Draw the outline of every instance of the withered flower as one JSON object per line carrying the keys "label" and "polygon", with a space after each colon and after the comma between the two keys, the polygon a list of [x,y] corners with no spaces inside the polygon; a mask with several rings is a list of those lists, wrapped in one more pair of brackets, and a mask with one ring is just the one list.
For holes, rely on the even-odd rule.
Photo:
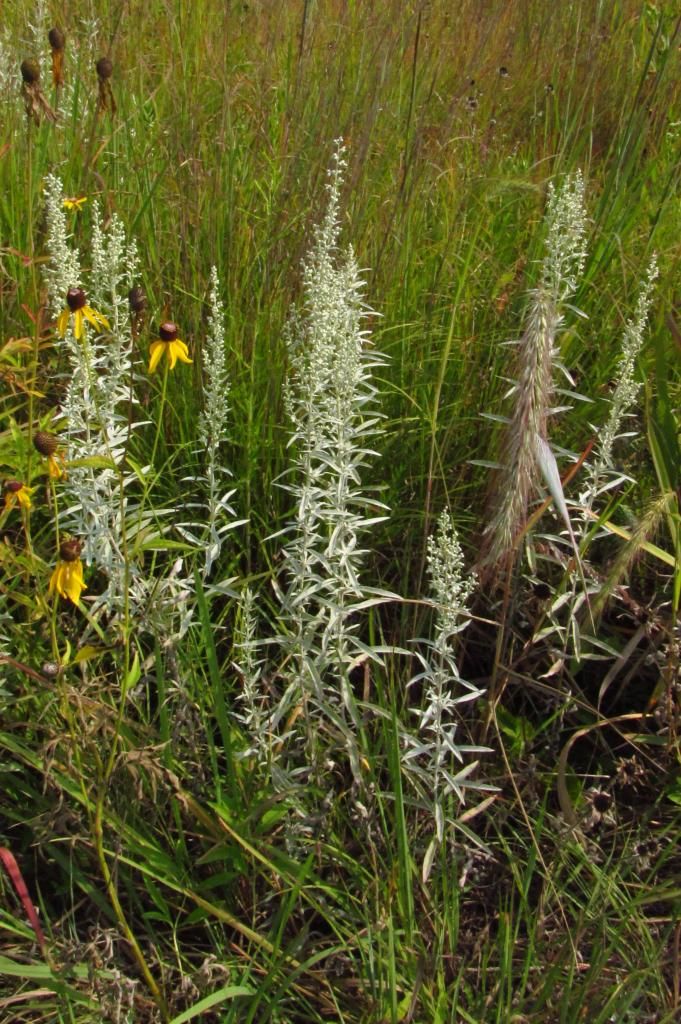
{"label": "withered flower", "polygon": [[47,459],[49,478],[57,480],[66,476],[66,471],[64,457],[59,451],[59,443],[56,436],[46,431],[41,430],[36,433],[33,438],[33,444],[35,448],[41,455]]}
{"label": "withered flower", "polygon": [[141,286],[136,286],[129,291],[128,296],[133,337],[137,339],[143,324],[148,302],[146,294]]}
{"label": "withered flower", "polygon": [[52,122],[56,121],[56,115],[40,89],[40,66],[36,60],[30,58],[22,61],[20,68],[22,79],[22,85],[21,89],[24,100],[27,118],[34,121],[37,125],[41,123],[43,117]]}
{"label": "withered flower", "polygon": [[113,64],[109,57],[102,57],[96,61],[96,70],[98,78],[98,99],[97,110],[100,115],[108,108],[112,116],[116,113],[116,105],[113,94],[110,81],[113,71]]}
{"label": "withered flower", "polygon": [[53,85],[57,91],[64,83],[63,73],[63,64],[65,45],[65,36],[63,32],[60,28],[55,26],[48,33],[48,38],[52,53],[52,71]]}

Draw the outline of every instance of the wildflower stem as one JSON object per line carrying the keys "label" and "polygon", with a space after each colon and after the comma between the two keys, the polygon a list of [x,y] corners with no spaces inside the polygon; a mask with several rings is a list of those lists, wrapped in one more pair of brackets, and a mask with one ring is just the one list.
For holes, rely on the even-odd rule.
{"label": "wildflower stem", "polygon": [[168,371],[168,361],[164,360],[164,365],[163,380],[162,385],[161,400],[154,442],[150,461],[150,465],[154,467],[158,445],[163,424],[165,407],[167,395]]}

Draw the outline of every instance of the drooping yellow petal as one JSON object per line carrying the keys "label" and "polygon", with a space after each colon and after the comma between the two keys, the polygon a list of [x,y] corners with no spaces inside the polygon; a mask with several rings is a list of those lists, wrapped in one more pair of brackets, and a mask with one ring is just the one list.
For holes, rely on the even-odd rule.
{"label": "drooping yellow petal", "polygon": [[170,370],[174,369],[177,360],[190,365],[192,361],[188,356],[188,347],[182,340],[177,339],[169,343],[168,355],[170,362]]}
{"label": "drooping yellow petal", "polygon": [[63,338],[66,333],[71,312],[67,306],[60,314],[57,321],[57,328],[59,335]]}
{"label": "drooping yellow petal", "polygon": [[5,496],[5,512],[9,511],[18,503],[21,508],[27,510],[32,507],[31,496],[35,489],[22,484],[21,486],[15,487],[6,491]]}
{"label": "drooping yellow petal", "polygon": [[66,476],[66,470],[60,465],[55,456],[48,456],[48,474],[51,479],[58,480]]}
{"label": "drooping yellow petal", "polygon": [[83,308],[75,310],[74,315],[74,326],[73,330],[75,339],[78,340],[83,336],[84,325]]}
{"label": "drooping yellow petal", "polygon": [[83,205],[87,200],[86,196],[81,197],[72,197],[63,199],[63,206],[68,210],[80,210]]}
{"label": "drooping yellow petal", "polygon": [[31,509],[31,496],[35,488],[30,488],[24,485],[16,494],[16,498],[21,506],[26,509]]}
{"label": "drooping yellow petal", "polygon": [[59,594],[63,594],[62,576],[65,563],[59,561],[50,578],[48,590],[48,594],[51,595],[55,593],[55,591]]}
{"label": "drooping yellow petal", "polygon": [[65,563],[65,574],[64,589],[67,596],[76,606],[79,602],[82,590],[86,589],[83,578],[83,570],[81,560],[70,563]]}
{"label": "drooping yellow petal", "polygon": [[148,371],[150,374],[154,373],[159,363],[165,349],[167,343],[157,340],[150,345],[150,361]]}
{"label": "drooping yellow petal", "polygon": [[83,579],[83,569],[81,561],[68,562],[60,560],[52,574],[47,592],[51,595],[55,593],[69,600],[76,605],[79,603],[82,590],[87,589]]}
{"label": "drooping yellow petal", "polygon": [[110,326],[108,320],[100,313],[86,304],[82,309],[82,312],[85,318],[99,331],[103,328],[109,330]]}

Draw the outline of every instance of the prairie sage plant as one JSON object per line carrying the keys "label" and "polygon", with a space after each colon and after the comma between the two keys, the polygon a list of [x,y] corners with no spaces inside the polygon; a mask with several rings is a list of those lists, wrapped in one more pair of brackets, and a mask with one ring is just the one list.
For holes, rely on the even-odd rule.
{"label": "prairie sage plant", "polygon": [[284,399],[292,425],[291,439],[292,465],[282,485],[295,500],[295,513],[285,529],[284,561],[287,584],[281,591],[285,665],[281,673],[285,689],[274,718],[278,723],[292,706],[300,706],[306,732],[306,763],[297,770],[318,775],[326,743],[317,742],[322,725],[345,749],[356,784],[362,781],[358,740],[360,722],[350,677],[354,666],[378,655],[363,643],[359,635],[359,614],[388,596],[363,584],[359,575],[363,558],[362,537],[384,517],[385,506],[369,495],[362,479],[376,454],[370,446],[379,429],[378,396],[370,373],[385,362],[370,346],[369,331],[362,325],[371,312],[364,303],[362,278],[351,247],[341,254],[338,250],[340,193],[345,165],[343,147],[338,145],[329,175],[327,209],[303,268],[303,301],[289,320],[286,336],[290,366]]}
{"label": "prairie sage plant", "polygon": [[435,825],[435,834],[429,844],[422,865],[423,882],[428,881],[437,849],[444,840],[448,804],[452,800],[457,806],[464,801],[466,790],[486,790],[493,788],[471,778],[479,762],[466,759],[473,754],[488,752],[490,748],[459,742],[456,734],[459,726],[460,705],[480,699],[484,691],[461,678],[456,658],[456,638],[468,624],[467,606],[476,584],[475,578],[466,574],[463,554],[451,515],[446,511],[440,515],[435,535],[428,538],[427,559],[435,618],[435,639],[417,641],[416,656],[422,670],[410,680],[409,689],[419,687],[423,690],[422,706],[411,710],[418,722],[417,732],[404,731],[402,765],[406,776],[416,788],[420,804],[432,814]]}
{"label": "prairie sage plant", "polygon": [[78,253],[69,243],[63,188],[60,179],[48,174],[45,189],[49,260],[45,272],[50,304],[68,360],[68,371],[61,411],[66,424],[64,434],[69,471],[62,484],[67,507],[59,510],[58,524],[81,540],[84,561],[102,571],[108,583],[94,604],[121,612],[134,589],[136,568],[126,548],[134,513],[125,490],[135,478],[124,470],[124,457],[130,430],[130,409],[135,400],[131,384],[131,360],[132,342],[127,295],[140,270],[135,243],[126,243],[123,225],[114,213],[105,231],[97,203],[93,204],[91,266],[86,293]]}
{"label": "prairie sage plant", "polygon": [[[203,501],[187,503],[185,507],[192,512],[192,521],[178,525],[178,532],[191,543],[195,550],[203,552],[204,560],[200,570],[202,581],[206,583],[221,552],[226,533],[247,522],[235,518],[236,514],[230,502],[235,492],[234,488],[223,490],[232,473],[223,461],[222,450],[228,438],[230,380],[226,365],[225,318],[224,306],[220,297],[220,285],[217,268],[212,266],[208,302],[209,308],[207,333],[203,349],[202,405],[198,425],[199,453],[203,460],[203,473],[198,477],[187,477],[187,481],[199,484],[203,492]],[[212,584],[214,593],[218,585],[223,591],[230,585],[223,580],[219,585]],[[197,518],[203,527],[203,535],[197,535]]]}

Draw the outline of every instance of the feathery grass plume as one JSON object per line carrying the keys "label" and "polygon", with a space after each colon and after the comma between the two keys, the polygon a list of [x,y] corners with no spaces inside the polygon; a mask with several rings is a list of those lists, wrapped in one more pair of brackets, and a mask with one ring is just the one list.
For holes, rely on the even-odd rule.
{"label": "feathery grass plume", "polygon": [[[84,541],[83,556],[87,564],[93,564],[104,571],[109,584],[95,603],[121,608],[129,598],[132,566],[123,549],[132,511],[123,489],[131,479],[120,472],[128,434],[131,339],[126,295],[139,270],[135,244],[126,244],[123,227],[115,214],[104,232],[97,203],[93,205],[91,293],[98,308],[106,310],[107,326],[106,332],[88,331],[79,339],[69,317],[62,342],[68,354],[70,369],[62,410],[66,420],[67,459],[73,464],[63,485],[70,504],[60,515],[60,525]],[[61,180],[49,174],[45,189],[50,261],[44,271],[54,314],[64,303],[64,296],[83,280],[77,253],[69,244]]]}
{"label": "feathery grass plume", "polygon": [[296,500],[295,516],[283,532],[288,538],[284,551],[288,587],[283,597],[282,618],[289,631],[284,646],[288,653],[287,687],[278,716],[294,701],[303,700],[310,749],[320,716],[328,718],[342,733],[356,780],[361,775],[355,736],[359,725],[348,674],[355,659],[376,656],[357,638],[357,612],[387,597],[360,582],[360,566],[365,554],[359,539],[375,524],[383,520],[385,506],[368,496],[361,477],[376,453],[367,445],[378,430],[377,391],[371,381],[371,370],[384,364],[383,358],[369,348],[369,332],[361,326],[369,311],[362,299],[363,282],[351,248],[341,256],[338,252],[340,191],[345,167],[343,146],[338,144],[329,174],[327,209],[303,268],[304,304],[290,316],[286,337],[289,355],[289,374],[285,393],[286,407],[293,426],[290,443],[293,452],[292,481],[282,485]]}
{"label": "feathery grass plume", "polygon": [[643,551],[645,544],[653,538],[665,517],[673,513],[677,500],[674,492],[665,492],[650,502],[627,542],[623,544],[610,568],[606,579],[593,602],[593,616],[599,615],[616,589],[628,576],[634,564]]}
{"label": "feathery grass plume", "polygon": [[484,534],[481,564],[488,571],[510,556],[525,523],[528,504],[541,472],[539,457],[547,441],[547,422],[552,409],[554,367],[558,366],[555,340],[562,321],[562,306],[577,287],[585,262],[585,225],[584,184],[580,171],[566,177],[559,190],[549,183],[546,217],[546,254],[542,262],[540,283],[530,294],[525,330],[518,344],[518,378],[512,389],[514,408],[506,427],[502,444],[501,468],[495,494],[501,496],[492,513]]}
{"label": "feathery grass plume", "polygon": [[[401,761],[406,775],[416,787],[422,801],[434,816],[436,831],[425,856],[422,871],[424,883],[428,879],[437,849],[444,839],[446,808],[449,797],[463,803],[466,790],[483,790],[493,788],[468,778],[478,765],[477,761],[465,763],[465,759],[472,754],[487,752],[490,748],[458,743],[456,739],[458,706],[482,697],[483,691],[461,678],[456,661],[455,638],[467,625],[467,604],[475,585],[474,577],[466,575],[463,555],[451,515],[445,510],[439,518],[435,536],[428,537],[428,565],[435,616],[435,640],[417,640],[421,648],[415,654],[423,669],[408,683],[410,687],[418,684],[424,691],[423,707],[412,710],[418,721],[418,733],[403,733],[404,750]],[[456,773],[452,769],[453,761],[463,765]]]}

